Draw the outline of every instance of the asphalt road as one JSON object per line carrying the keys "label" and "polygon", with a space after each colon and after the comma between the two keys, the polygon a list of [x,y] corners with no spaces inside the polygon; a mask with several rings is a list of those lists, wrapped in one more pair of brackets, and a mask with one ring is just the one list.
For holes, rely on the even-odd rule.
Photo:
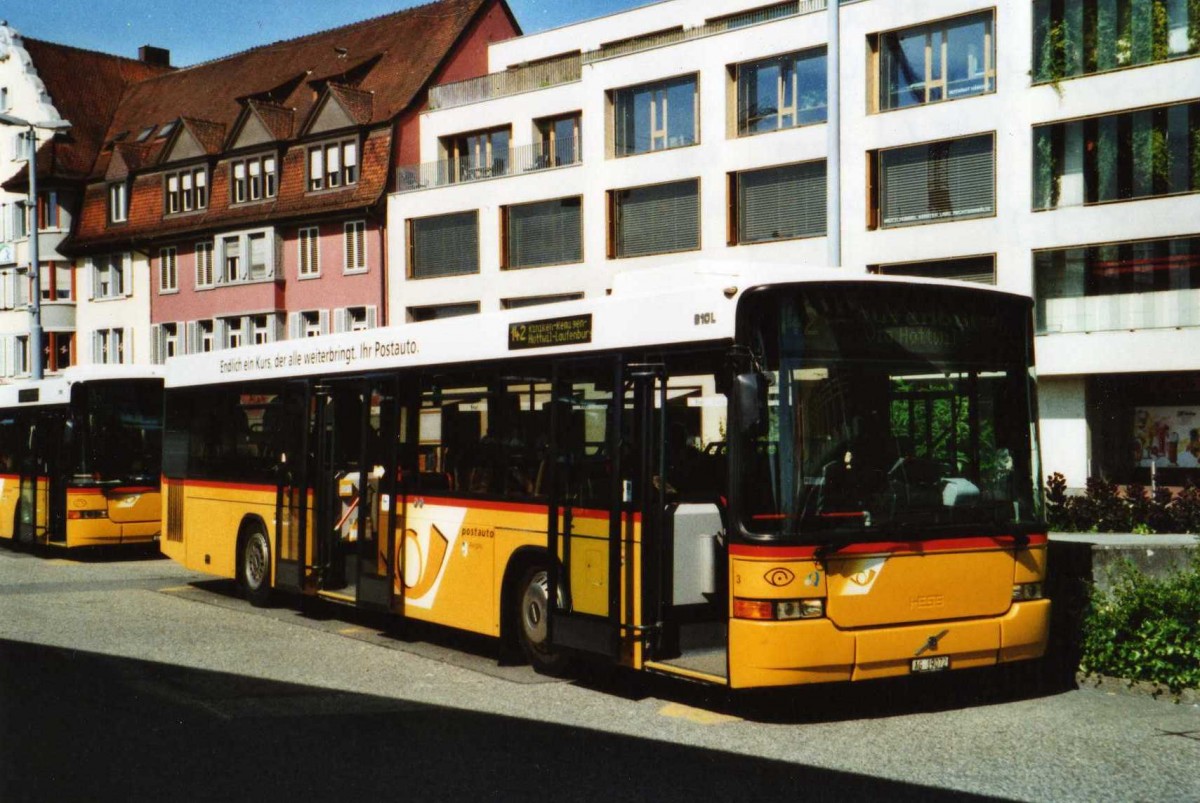
{"label": "asphalt road", "polygon": [[973,674],[933,680],[735,697],[617,670],[586,670],[572,681],[554,681],[497,661],[493,642],[421,627],[393,633],[384,623],[347,609],[292,604],[259,611],[238,600],[230,584],[202,578],[161,559],[104,558],[82,562],[0,549],[0,801],[97,800],[455,799],[644,800],[931,800],[979,797],[1028,800],[1200,800],[1200,707],[1085,689],[1017,696],[996,694],[987,675]]}

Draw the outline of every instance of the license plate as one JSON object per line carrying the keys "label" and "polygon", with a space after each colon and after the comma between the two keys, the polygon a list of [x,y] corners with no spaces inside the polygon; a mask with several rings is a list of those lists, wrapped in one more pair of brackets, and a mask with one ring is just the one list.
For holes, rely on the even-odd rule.
{"label": "license plate", "polygon": [[950,656],[946,655],[937,656],[921,657],[912,659],[910,667],[912,673],[928,673],[944,671],[950,669]]}

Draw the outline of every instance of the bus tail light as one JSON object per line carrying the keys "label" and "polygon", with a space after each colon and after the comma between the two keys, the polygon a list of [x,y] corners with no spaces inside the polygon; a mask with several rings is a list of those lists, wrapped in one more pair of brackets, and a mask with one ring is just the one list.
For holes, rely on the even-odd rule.
{"label": "bus tail light", "polygon": [[1012,597],[1012,601],[1033,600],[1043,598],[1043,584],[1039,582],[1033,583],[1017,584],[1013,586]]}
{"label": "bus tail light", "polygon": [[824,616],[824,599],[783,600],[777,601],[733,598],[732,612],[733,618],[761,620],[788,620],[820,618]]}

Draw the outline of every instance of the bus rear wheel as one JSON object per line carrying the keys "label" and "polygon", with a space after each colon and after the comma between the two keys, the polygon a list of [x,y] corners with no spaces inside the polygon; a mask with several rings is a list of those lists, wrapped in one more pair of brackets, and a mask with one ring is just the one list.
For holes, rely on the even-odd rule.
{"label": "bus rear wheel", "polygon": [[269,542],[261,528],[255,527],[247,535],[239,557],[239,579],[244,595],[251,604],[257,607],[263,607],[269,604],[271,596],[271,558]]}
{"label": "bus rear wheel", "polygon": [[[518,638],[522,652],[536,672],[553,676],[559,676],[565,673],[570,665],[570,656],[549,642],[548,623],[551,607],[549,603],[549,580],[548,571],[545,567],[535,565],[526,570],[519,585],[516,597]],[[561,604],[561,588],[559,594]]]}

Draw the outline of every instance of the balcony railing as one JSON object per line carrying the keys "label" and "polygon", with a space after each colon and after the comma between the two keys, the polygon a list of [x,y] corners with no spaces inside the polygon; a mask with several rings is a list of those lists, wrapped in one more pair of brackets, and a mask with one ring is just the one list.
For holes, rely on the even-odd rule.
{"label": "balcony railing", "polygon": [[461,81],[433,86],[430,90],[429,109],[446,109],[578,81],[581,77],[581,60],[578,53],[564,58],[514,68],[504,71]]}
{"label": "balcony railing", "polygon": [[557,138],[554,142],[545,142],[509,148],[506,154],[493,158],[489,163],[467,158],[444,160],[402,167],[397,170],[397,192],[407,192],[546,170],[578,164],[581,160],[581,137]]}
{"label": "balcony railing", "polygon": [[1089,296],[1083,297],[1042,299],[1038,301],[1037,335],[1189,327],[1200,326],[1200,290],[1183,289],[1150,292]]}
{"label": "balcony railing", "polygon": [[804,15],[826,10],[828,0],[797,0],[722,18],[696,27],[663,32],[625,40],[582,54],[582,63],[587,64],[651,49],[707,37],[750,26],[786,18]]}

